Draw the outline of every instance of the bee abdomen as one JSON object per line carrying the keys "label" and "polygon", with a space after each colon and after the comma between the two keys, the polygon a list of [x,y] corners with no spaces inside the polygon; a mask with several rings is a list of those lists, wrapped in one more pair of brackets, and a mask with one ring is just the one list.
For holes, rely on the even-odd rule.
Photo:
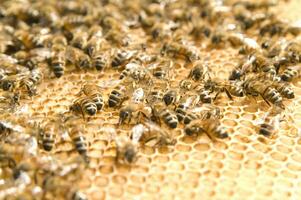
{"label": "bee abdomen", "polygon": [[185,125],[190,123],[192,121],[198,118],[197,117],[197,116],[191,113],[187,113],[184,118],[183,121]]}
{"label": "bee abdomen", "polygon": [[52,63],[53,71],[56,77],[59,78],[64,75],[64,70],[65,62],[61,62],[57,61],[59,62],[54,62]]}
{"label": "bee abdomen", "polygon": [[278,91],[276,89],[269,87],[265,93],[264,95],[266,99],[273,103],[274,104],[281,104],[282,102],[282,98]]}
{"label": "bee abdomen", "polygon": [[103,55],[97,55],[99,56],[95,56],[94,59],[94,65],[96,69],[96,70],[100,71],[104,70],[106,66],[106,62],[102,56]]}
{"label": "bee abdomen", "polygon": [[186,114],[186,109],[188,108],[184,105],[182,104],[178,106],[175,111],[176,112],[176,116],[177,116],[179,122],[181,122],[184,118]]}
{"label": "bee abdomen", "polygon": [[113,90],[110,95],[109,98],[108,102],[109,106],[109,107],[113,107],[117,106],[121,103],[122,99],[120,98],[122,98],[122,94],[116,90]]}
{"label": "bee abdomen", "polygon": [[85,137],[81,135],[79,135],[75,137],[74,136],[73,141],[75,146],[77,151],[78,151],[78,153],[82,155],[86,155],[88,150],[88,145]]}
{"label": "bee abdomen", "polygon": [[100,94],[96,94],[92,96],[92,99],[95,104],[97,108],[97,110],[102,110],[104,103],[103,98]]}
{"label": "bee abdomen", "polygon": [[42,140],[43,149],[47,151],[51,151],[53,148],[55,141],[55,136],[53,134],[45,133],[44,134]]}
{"label": "bee abdomen", "polygon": [[284,81],[289,82],[293,80],[297,75],[298,77],[298,73],[297,70],[291,69],[289,68],[285,70],[281,76],[281,79]]}
{"label": "bee abdomen", "polygon": [[85,99],[82,103],[83,106],[86,113],[92,116],[93,115],[95,115],[97,111],[97,107],[95,103],[89,99]]}
{"label": "bee abdomen", "polygon": [[178,121],[177,116],[171,113],[170,112],[169,110],[165,110],[161,115],[163,117],[163,121],[171,128],[173,129],[177,127],[178,123]]}
{"label": "bee abdomen", "polygon": [[259,134],[266,136],[267,137],[269,137],[270,136],[273,129],[273,126],[268,124],[262,124],[260,125]]}

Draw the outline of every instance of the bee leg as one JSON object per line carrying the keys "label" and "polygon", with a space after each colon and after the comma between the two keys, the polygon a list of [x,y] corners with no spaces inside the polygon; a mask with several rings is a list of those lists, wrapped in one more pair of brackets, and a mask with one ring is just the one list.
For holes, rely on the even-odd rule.
{"label": "bee leg", "polygon": [[213,100],[215,101],[220,94],[220,92],[217,92],[217,93],[214,98]]}
{"label": "bee leg", "polygon": [[261,93],[260,95],[266,103],[270,106],[271,106],[271,105]]}
{"label": "bee leg", "polygon": [[229,91],[225,88],[224,90],[229,99],[233,101],[232,95],[231,95]]}

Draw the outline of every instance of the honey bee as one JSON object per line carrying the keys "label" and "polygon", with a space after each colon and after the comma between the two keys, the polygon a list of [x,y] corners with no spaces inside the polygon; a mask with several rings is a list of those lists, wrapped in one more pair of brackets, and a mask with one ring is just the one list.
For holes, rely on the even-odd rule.
{"label": "honey bee", "polygon": [[88,38],[88,34],[89,33],[85,32],[78,31],[74,33],[72,41],[71,40],[71,45],[82,50],[85,50],[86,45],[87,45]]}
{"label": "honey bee", "polygon": [[281,74],[280,76],[282,81],[290,82],[296,78],[299,78],[300,77],[301,67],[301,66],[297,65],[293,66],[290,66],[285,69]]}
{"label": "honey bee", "polygon": [[162,55],[166,54],[170,55],[174,57],[183,57],[189,61],[194,61],[199,59],[199,54],[197,50],[192,46],[190,44],[190,46],[177,42],[174,41],[170,42],[164,43],[161,49],[161,53]]}
{"label": "honey bee", "polygon": [[85,51],[91,58],[95,56],[97,52],[99,52],[101,48],[102,42],[103,44],[103,39],[101,38],[99,38],[95,36],[93,36],[93,37],[89,39],[86,46]]}
{"label": "honey bee", "polygon": [[125,69],[120,73],[120,75],[119,79],[121,80],[127,77],[130,77],[134,72],[140,68],[140,64],[136,62],[131,62],[125,65]]}
{"label": "honey bee", "polygon": [[301,60],[301,46],[300,48],[301,42],[299,41],[293,41],[289,42],[286,46],[284,50],[285,50],[285,54],[289,59],[291,63],[299,63]]}
{"label": "honey bee", "polygon": [[161,102],[163,99],[164,94],[162,86],[159,84],[153,84],[153,85],[148,93],[146,101],[148,102],[146,103],[152,104],[156,102]]}
{"label": "honey bee", "polygon": [[192,121],[187,125],[185,127],[185,134],[189,136],[198,135],[203,134],[201,133],[206,133],[209,138],[214,141],[218,138],[223,139],[229,137],[227,132],[225,131],[220,122],[220,121],[213,119],[208,119],[204,120],[200,119],[197,119]]}
{"label": "honey bee", "polygon": [[177,90],[175,89],[170,89],[166,91],[166,92],[163,96],[163,100],[166,105],[167,106],[173,104],[175,104],[180,98],[180,97]]}
{"label": "honey bee", "polygon": [[127,35],[119,30],[114,30],[112,29],[106,33],[104,37],[105,37],[105,39],[113,43],[114,44],[116,44],[120,46],[124,47],[129,45],[130,39]]}
{"label": "honey bee", "polygon": [[269,137],[275,134],[279,128],[280,117],[281,109],[280,109],[276,107],[271,107],[269,111],[266,114],[264,118],[261,123],[259,123],[258,132],[261,136],[262,135],[266,137]]}
{"label": "honey bee", "polygon": [[135,115],[139,122],[140,120],[141,122],[141,116],[145,117],[146,118],[150,118],[151,113],[151,109],[143,104],[144,96],[144,92],[142,88],[137,88],[133,93],[131,101],[120,109],[119,118],[119,125],[123,123],[128,119],[128,123],[130,123],[131,120],[134,115]]}
{"label": "honey bee", "polygon": [[53,148],[55,144],[56,138],[57,137],[56,135],[59,129],[57,122],[52,121],[47,123],[46,124],[42,130],[41,130],[40,134],[41,136],[42,146],[45,151],[51,151]]}
{"label": "honey bee", "polygon": [[214,101],[221,93],[225,92],[229,99],[233,100],[232,96],[235,96],[240,97],[244,96],[244,91],[242,86],[237,82],[219,82],[218,80],[214,80],[210,79],[206,81],[204,85],[204,89],[210,91],[210,93],[216,92],[216,94],[214,98]]}
{"label": "honey bee", "polygon": [[255,76],[251,74],[249,77],[246,77],[242,85],[246,94],[248,94],[252,96],[256,96],[260,95],[265,101],[268,105],[270,105],[269,101],[270,102],[275,105],[280,107],[283,108],[282,98],[280,94],[275,88],[270,85],[267,85],[263,82],[265,81],[260,80],[258,76],[255,75]]}
{"label": "honey bee", "polygon": [[119,68],[125,65],[126,64],[133,58],[136,53],[135,51],[118,50],[118,52],[117,50],[113,56],[112,60],[111,65],[113,68]]}
{"label": "honey bee", "polygon": [[85,119],[85,114],[87,114],[91,116],[95,115],[97,112],[97,106],[93,100],[88,97],[79,97],[74,101],[70,107],[70,110],[75,112],[77,113],[81,113],[84,119]]}
{"label": "honey bee", "polygon": [[150,143],[154,141],[154,144],[151,146],[159,147],[169,145],[173,145],[177,142],[176,141],[169,132],[166,131],[159,126],[152,122],[148,121],[147,121],[142,124],[139,124],[133,127],[132,130],[131,137],[134,142],[140,142],[144,145],[150,144]]}
{"label": "honey bee", "polygon": [[209,26],[204,23],[202,23],[198,21],[195,23],[194,23],[193,27],[190,33],[194,38],[199,39],[203,38],[204,37],[209,38],[211,34],[211,30],[210,26]]}
{"label": "honey bee", "polygon": [[125,85],[121,84],[120,84],[116,86],[111,92],[109,96],[108,103],[109,107],[113,107],[120,106],[124,100],[125,101],[128,98],[127,93],[127,89]]}
{"label": "honey bee", "polygon": [[223,115],[221,109],[218,107],[214,106],[210,104],[205,104],[200,107],[196,107],[192,109],[188,110],[183,120],[184,124],[188,124],[192,121],[198,119],[204,120],[209,119],[213,119],[217,120],[221,119]]}
{"label": "honey bee", "polygon": [[120,109],[119,116],[119,120],[118,124],[120,125],[124,123],[127,119],[129,121],[126,123],[130,123],[133,116],[135,115],[139,122],[141,121],[141,115],[143,115],[145,117],[149,118],[151,114],[149,113],[151,112],[150,109],[140,102],[141,103],[130,103],[124,106]]}
{"label": "honey bee", "polygon": [[255,71],[260,71],[273,75],[271,76],[275,76],[277,73],[275,67],[271,61],[270,61],[265,57],[261,54],[255,54],[253,55],[255,58],[253,63],[252,63],[254,67]]}
{"label": "honey bee", "polygon": [[169,72],[172,65],[172,61],[168,60],[162,60],[157,63],[154,63],[154,64],[148,67],[152,72],[154,77],[158,78],[159,79],[167,79],[169,76]]}
{"label": "honey bee", "polygon": [[164,103],[162,102],[158,102],[151,106],[152,110],[152,118],[156,121],[160,123],[162,121],[170,128],[174,129],[177,127],[178,123],[178,119],[176,115],[172,110],[168,109]]}
{"label": "honey bee", "polygon": [[100,52],[96,52],[92,59],[93,66],[97,69],[96,70],[100,71],[104,71],[108,66],[108,58],[104,54]]}
{"label": "honey bee", "polygon": [[66,50],[66,58],[77,67],[83,69],[87,69],[91,67],[92,65],[91,61],[88,55],[85,54],[82,50],[69,46],[68,46]]}
{"label": "honey bee", "polygon": [[179,104],[178,103],[175,109],[176,115],[178,119],[179,123],[180,121],[181,123],[186,115],[187,110],[191,108],[191,107],[196,105],[199,101],[199,96],[197,95],[186,95],[182,97],[181,98]]}
{"label": "honey bee", "polygon": [[238,67],[237,65],[232,71],[229,77],[229,80],[238,80],[244,75],[245,75],[248,70],[252,68],[252,66],[255,61],[256,57],[254,56],[250,56],[247,60],[242,62],[238,63]]}
{"label": "honey bee", "polygon": [[61,28],[67,30],[71,30],[75,28],[83,25],[91,23],[89,21],[89,16],[84,16],[76,14],[69,14],[71,15],[66,15],[62,17],[60,22],[61,26]]}
{"label": "honey bee", "polygon": [[119,163],[126,164],[130,164],[134,163],[137,159],[137,155],[138,151],[137,144],[128,138],[124,137],[115,138],[115,140],[117,149],[116,156],[116,162]]}
{"label": "honey bee", "polygon": [[195,81],[200,81],[204,80],[205,76],[208,72],[208,68],[207,66],[202,64],[199,62],[197,62],[193,68],[191,70],[188,76],[188,78],[189,78]]}
{"label": "honey bee", "polygon": [[69,134],[72,139],[73,142],[76,149],[78,153],[84,157],[86,159],[87,159],[87,155],[89,148],[89,144],[85,136],[85,132],[83,127],[80,125],[73,125],[70,130]]}
{"label": "honey bee", "polygon": [[95,84],[91,84],[87,83],[83,85],[81,92],[82,92],[95,103],[96,106],[98,111],[102,109],[104,105],[104,101],[101,92],[101,87]]}
{"label": "honey bee", "polygon": [[64,74],[66,62],[66,56],[65,56],[67,41],[65,37],[61,35],[54,37],[53,42],[51,49],[52,53],[51,60],[51,65],[54,73],[57,78],[60,78]]}
{"label": "honey bee", "polygon": [[271,84],[282,96],[283,97],[289,99],[293,99],[295,97],[293,89],[291,88],[289,84],[286,83],[273,81]]}

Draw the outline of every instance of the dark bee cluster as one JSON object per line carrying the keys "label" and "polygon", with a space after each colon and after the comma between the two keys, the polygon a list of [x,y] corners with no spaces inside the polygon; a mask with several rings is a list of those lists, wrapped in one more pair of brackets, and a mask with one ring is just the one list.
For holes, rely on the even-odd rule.
{"label": "dark bee cluster", "polygon": [[[285,109],[285,104],[295,97],[292,83],[299,80],[301,72],[301,41],[295,38],[301,32],[301,27],[292,25],[279,18],[272,10],[275,5],[273,0],[253,1],[239,1],[189,0],[185,1],[127,0],[123,1],[89,0],[35,1],[31,0],[19,1],[2,0],[0,4],[0,109],[4,116],[0,120],[0,137],[1,141],[0,154],[1,168],[15,180],[26,186],[30,186],[30,177],[36,186],[41,188],[40,199],[50,199],[56,195],[71,193],[69,199],[86,199],[86,196],[73,186],[69,174],[81,174],[77,171],[82,165],[86,169],[90,167],[89,152],[90,143],[86,131],[94,117],[104,112],[119,113],[111,135],[116,146],[116,164],[132,164],[137,160],[140,147],[147,145],[155,148],[165,146],[171,147],[178,141],[174,134],[175,130],[180,130],[182,135],[196,139],[202,135],[207,135],[212,141],[229,138],[230,134],[222,124],[223,109],[219,102],[223,101],[224,105],[235,100],[251,97],[257,100],[264,100],[271,107],[257,133],[269,137],[276,131],[272,123]],[[32,102],[39,93],[39,88],[46,80],[61,79],[74,72],[99,74],[98,79],[88,81],[78,86],[80,90],[71,101],[69,108],[51,117],[45,116],[41,123],[31,118],[21,118],[20,110],[27,102]],[[213,64],[209,62],[211,58],[201,53],[231,48],[237,51],[237,65],[231,72],[229,77],[218,78],[213,72]],[[55,167],[46,167],[47,162],[39,158],[39,151],[52,156],[58,138],[63,136],[70,137],[74,147],[81,159],[69,163],[57,162],[54,158]],[[116,71],[119,76],[110,76],[111,87],[99,84],[101,77]],[[27,154],[39,168],[31,166],[20,158],[20,154]],[[6,195],[19,195],[10,192],[12,187],[0,194],[0,198]],[[129,130],[127,137],[118,134],[120,130]],[[10,145],[20,146],[21,151],[9,149]],[[177,69],[182,69],[181,79],[176,74]],[[35,195],[32,189],[31,195]]]}

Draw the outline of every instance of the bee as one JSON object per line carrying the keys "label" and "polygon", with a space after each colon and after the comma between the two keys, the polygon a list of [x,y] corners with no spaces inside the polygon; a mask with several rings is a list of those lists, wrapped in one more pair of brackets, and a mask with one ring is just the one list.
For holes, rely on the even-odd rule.
{"label": "bee", "polygon": [[154,123],[150,121],[147,121],[142,124],[139,124],[133,127],[132,130],[131,135],[131,139],[135,142],[141,142],[143,145],[150,144],[150,142],[154,141],[154,144],[151,146],[159,147],[169,145],[173,145],[177,142],[176,141],[169,132],[166,131],[159,126]]}
{"label": "bee", "polygon": [[209,38],[211,34],[212,30],[211,30],[210,26],[209,26],[204,23],[202,23],[198,21],[195,23],[194,23],[193,27],[190,33],[195,39],[200,39],[204,37]]}
{"label": "bee", "polygon": [[134,163],[137,159],[137,155],[138,151],[137,144],[128,138],[124,137],[120,137],[115,139],[117,151],[116,154],[116,162],[119,163],[126,164],[130,164]]}
{"label": "bee", "polygon": [[92,59],[93,66],[94,66],[96,70],[100,71],[104,71],[104,68],[105,70],[108,66],[108,58],[104,54],[100,52],[96,52]]}
{"label": "bee", "polygon": [[148,110],[147,108],[149,107],[145,107],[144,104],[140,103],[129,103],[121,108],[119,114],[119,120],[118,124],[120,125],[123,124],[128,118],[128,123],[130,123],[133,116],[135,114],[139,122],[140,121],[142,120],[140,118],[142,114],[145,117],[149,118],[150,114],[149,108]]}
{"label": "bee", "polygon": [[209,80],[205,82],[204,87],[204,89],[210,91],[210,93],[215,92],[216,92],[216,94],[214,98],[214,101],[221,93],[225,92],[229,99],[233,100],[232,96],[235,96],[240,97],[244,96],[244,92],[243,87],[236,82],[220,82],[216,80],[209,79]]}
{"label": "bee", "polygon": [[265,116],[261,123],[259,123],[258,132],[261,136],[262,135],[266,137],[269,137],[275,134],[279,128],[280,116],[281,111],[279,108],[273,107],[272,107]]}
{"label": "bee", "polygon": [[293,42],[289,42],[286,46],[284,50],[285,50],[285,54],[289,59],[291,63],[299,63],[301,60],[301,46],[300,48],[301,42],[299,41],[291,41]]}
{"label": "bee", "polygon": [[71,42],[71,44],[72,46],[82,50],[85,50],[86,45],[87,45],[88,38],[88,34],[89,33],[85,32],[78,31],[74,33],[73,38]]}
{"label": "bee", "polygon": [[99,38],[95,36],[93,36],[93,37],[89,39],[86,46],[85,51],[91,58],[95,56],[97,52],[99,52],[101,48],[101,46],[103,43],[103,39],[101,38]]}
{"label": "bee", "polygon": [[162,102],[158,102],[151,106],[152,108],[152,118],[160,123],[162,121],[170,128],[174,129],[177,127],[178,123],[178,119],[176,115],[172,110],[168,109],[164,103]]}
{"label": "bee", "polygon": [[79,97],[81,98],[77,98],[70,107],[70,110],[75,112],[77,113],[81,113],[83,117],[84,118],[85,118],[85,114],[87,114],[91,116],[95,115],[97,112],[97,106],[93,100],[87,97]]}
{"label": "bee", "polygon": [[65,54],[66,50],[67,41],[65,37],[60,35],[61,36],[58,36],[54,37],[53,42],[51,49],[52,53],[51,58],[51,65],[54,73],[57,78],[59,78],[64,75],[65,68],[66,62],[66,58]]}
{"label": "bee", "polygon": [[216,138],[224,139],[229,137],[227,132],[224,129],[221,124],[219,120],[211,119],[201,120],[203,119],[197,119],[192,121],[187,125],[186,125],[184,130],[186,135],[191,136],[195,135],[199,135],[203,133],[206,133],[209,138],[214,141],[216,140]]}
{"label": "bee", "polygon": [[151,113],[151,109],[143,104],[144,96],[144,92],[142,88],[137,88],[133,93],[131,101],[126,105],[121,108],[119,114],[119,123],[117,124],[121,125],[122,124],[128,119],[128,123],[130,123],[131,120],[134,115],[135,115],[139,122],[140,120],[141,122],[141,116],[145,117],[146,118],[150,118]]}
{"label": "bee", "polygon": [[101,87],[95,84],[91,84],[87,83],[83,85],[81,92],[83,93],[94,102],[96,106],[98,111],[102,109],[104,105],[104,101],[101,92]]}
{"label": "bee", "polygon": [[293,66],[290,66],[285,69],[281,74],[280,76],[282,81],[289,82],[290,82],[296,78],[299,78],[301,73],[300,74],[301,70],[301,66],[297,65]]}
{"label": "bee", "polygon": [[210,91],[203,88],[203,89],[198,90],[199,95],[200,99],[200,101],[204,103],[209,103],[209,105],[212,101],[212,98],[210,94],[211,93]]}
{"label": "bee", "polygon": [[202,64],[199,62],[197,62],[193,68],[191,70],[188,76],[188,78],[189,78],[195,81],[200,81],[204,80],[206,74],[208,74],[208,68],[207,66]]}
{"label": "bee", "polygon": [[109,96],[108,103],[109,107],[116,107],[121,105],[123,101],[124,101],[128,98],[127,93],[128,91],[125,85],[121,84],[120,84],[116,86],[111,92]]}
{"label": "bee", "polygon": [[285,98],[289,99],[293,99],[295,97],[293,89],[291,88],[289,84],[286,83],[273,81],[271,84],[271,86],[272,86]]}
{"label": "bee", "polygon": [[161,61],[150,66],[149,69],[152,70],[153,76],[159,79],[165,79],[169,77],[169,71],[172,65],[172,61],[168,60],[161,60]]}
{"label": "bee", "polygon": [[66,58],[77,67],[83,69],[87,69],[91,67],[92,65],[91,61],[88,55],[85,54],[82,50],[69,46],[68,46],[66,50]]}
{"label": "bee", "polygon": [[30,49],[34,48],[34,35],[29,32],[30,31],[20,29],[16,31],[13,36],[14,43],[18,46],[24,49]]}
{"label": "bee", "polygon": [[247,71],[252,68],[252,66],[255,61],[256,57],[254,56],[250,56],[247,60],[239,63],[238,64],[232,71],[229,77],[230,82],[231,81],[236,80],[240,80],[241,77],[246,74]]}
{"label": "bee", "polygon": [[168,90],[167,90],[163,97],[163,100],[166,105],[167,106],[173,104],[175,104],[180,98],[178,91],[175,89],[170,89]]}
{"label": "bee", "polygon": [[176,115],[178,119],[179,123],[180,121],[181,123],[186,115],[187,110],[191,108],[191,107],[196,105],[199,101],[199,96],[197,95],[186,95],[182,97],[181,98],[179,104],[177,105],[175,109]]}
{"label": "bee", "polygon": [[133,73],[140,68],[140,64],[135,62],[131,62],[125,65],[125,69],[120,73],[120,75],[119,79],[121,80],[126,78],[127,77],[133,76],[132,75]]}
{"label": "bee", "polygon": [[160,85],[154,84],[153,85],[149,92],[147,96],[147,100],[146,98],[147,103],[152,104],[156,102],[161,102],[163,100],[164,94],[163,89]]}
{"label": "bee", "polygon": [[196,107],[192,109],[188,110],[183,120],[184,124],[188,124],[192,121],[198,119],[206,120],[207,119],[213,119],[217,120],[221,119],[223,115],[221,109],[218,107],[214,106],[210,104],[205,104],[200,107]]}
{"label": "bee", "polygon": [[258,77],[258,76],[251,75],[248,77],[246,77],[242,85],[244,90],[246,94],[248,94],[252,96],[256,96],[260,95],[265,101],[268,105],[270,105],[269,101],[270,102],[273,104],[282,108],[283,106],[281,94],[273,87],[271,85],[267,84]]}
{"label": "bee", "polygon": [[40,77],[36,77],[28,75],[27,76],[23,76],[19,77],[20,78],[15,81],[17,81],[15,87],[16,90],[26,91],[29,96],[33,96],[36,95],[36,91],[37,91],[36,87],[37,83],[39,80],[35,78],[39,78]]}
{"label": "bee", "polygon": [[125,33],[120,30],[114,30],[112,29],[106,33],[104,37],[105,37],[105,39],[113,43],[114,44],[116,44],[123,47],[128,46],[129,44],[130,39],[129,38]]}
{"label": "bee", "polygon": [[275,76],[277,73],[275,67],[271,61],[270,61],[265,57],[261,54],[255,54],[253,55],[255,58],[253,63],[252,63],[254,67],[255,71],[260,71],[273,75],[271,76]]}
{"label": "bee", "polygon": [[71,15],[66,15],[61,18],[61,22],[60,22],[62,26],[62,29],[71,30],[77,27],[90,23],[89,21],[89,17],[88,16],[84,16],[76,14],[69,14]]}
{"label": "bee", "polygon": [[113,68],[119,68],[125,65],[126,64],[133,58],[136,53],[135,51],[118,50],[118,52],[117,50],[113,56],[112,60],[111,65]]}
{"label": "bee", "polygon": [[199,55],[198,51],[194,47],[190,45],[190,46],[182,44],[183,43],[175,42],[174,41],[172,42],[164,43],[161,49],[161,53],[162,55],[166,54],[170,55],[174,57],[183,57],[187,59],[189,61],[194,61],[199,59]]}
{"label": "bee", "polygon": [[89,144],[85,136],[85,132],[83,127],[82,126],[77,124],[72,126],[69,133],[70,133],[70,137],[71,137],[75,147],[78,153],[84,157],[86,159],[87,159],[87,155],[89,148]]}
{"label": "bee", "polygon": [[53,148],[55,144],[56,139],[56,135],[59,129],[58,130],[58,126],[57,122],[52,121],[47,123],[46,124],[43,129],[42,129],[40,134],[41,136],[42,146],[45,151],[51,151]]}

